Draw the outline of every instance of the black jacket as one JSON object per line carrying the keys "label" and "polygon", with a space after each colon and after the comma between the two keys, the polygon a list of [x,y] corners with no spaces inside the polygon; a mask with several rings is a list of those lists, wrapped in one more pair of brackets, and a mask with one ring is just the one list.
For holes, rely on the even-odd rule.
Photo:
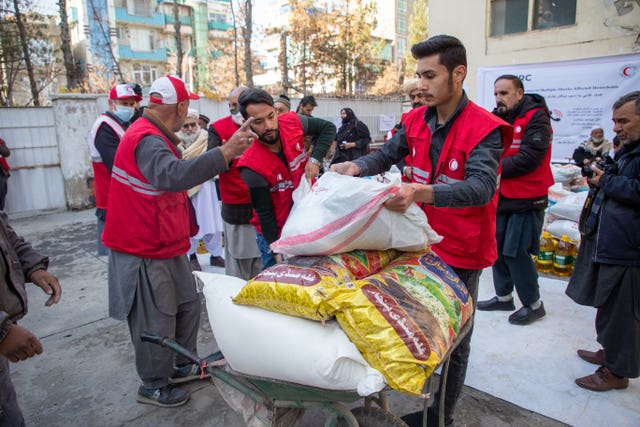
{"label": "black jacket", "polygon": [[[332,163],[339,163],[348,161],[352,161],[369,153],[369,148],[371,141],[370,131],[366,125],[358,119],[350,108],[343,108],[347,116],[343,121],[342,126],[338,129],[335,140],[337,141],[336,153]],[[341,148],[341,142],[356,142],[356,147],[347,149]]]}
{"label": "black jacket", "polygon": [[[540,108],[540,110],[534,113],[523,133],[520,150],[517,155],[507,157],[502,160],[502,170],[501,175],[502,179],[516,178],[529,173],[538,167],[545,158],[547,152],[550,148],[550,142],[552,135],[552,131],[549,112],[544,97],[537,94],[525,94],[521,102],[515,107],[507,112],[506,116],[498,114],[497,109],[492,112],[512,124],[517,117],[522,117],[530,110]],[[497,213],[516,213],[534,210],[545,209],[548,203],[548,196],[520,199],[510,199],[500,195],[498,204]]]}

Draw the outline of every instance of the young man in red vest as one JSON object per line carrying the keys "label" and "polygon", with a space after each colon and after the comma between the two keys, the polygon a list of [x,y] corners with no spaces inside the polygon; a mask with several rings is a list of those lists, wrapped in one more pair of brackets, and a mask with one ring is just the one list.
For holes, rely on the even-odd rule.
{"label": "young man in red vest", "polygon": [[[465,284],[475,305],[479,280],[482,269],[492,265],[497,257],[495,230],[497,196],[496,192],[501,155],[511,141],[512,129],[508,124],[470,101],[461,87],[467,71],[465,47],[455,37],[440,35],[414,45],[411,51],[417,62],[417,75],[425,94],[426,106],[414,109],[409,112],[402,128],[380,150],[354,161],[331,166],[333,171],[354,176],[367,176],[385,171],[409,153],[412,158],[412,183],[403,184],[397,195],[386,202],[386,207],[396,211],[404,211],[416,201],[425,211],[434,230],[445,238],[431,247],[454,270]],[[438,421],[437,409],[441,398],[445,400],[444,425],[452,425],[455,406],[464,383],[470,350],[470,332],[452,353],[445,396],[436,393],[433,403],[428,412],[430,425]],[[402,417],[411,425],[422,425],[422,411]]]}
{"label": "young man in red vest", "polygon": [[[258,141],[249,148],[238,162],[241,175],[248,187],[254,212],[251,222],[256,229],[258,245],[262,255],[263,268],[267,268],[281,260],[280,255],[273,254],[269,246],[278,239],[292,206],[292,193],[304,175],[308,179],[315,178],[318,174],[321,163],[336,135],[336,128],[334,124],[325,120],[306,116],[292,112],[278,115],[274,107],[274,101],[269,93],[260,89],[246,89],[239,97],[239,110],[245,118],[253,118],[251,128],[258,136]],[[304,136],[316,137],[316,143],[309,157],[304,144]]]}
{"label": "young man in red vest", "polygon": [[110,316],[119,320],[127,320],[135,353],[136,367],[142,382],[137,394],[137,402],[166,407],[183,405],[189,398],[189,393],[172,385],[198,378],[199,368],[181,356],[174,358],[170,351],[158,346],[142,342],[140,336],[144,330],[156,335],[171,337],[195,354],[200,315],[200,305],[187,255],[191,236],[196,234],[195,216],[187,195],[188,189],[205,181],[226,170],[230,161],[249,147],[255,136],[249,129],[250,121],[223,146],[206,152],[189,160],[181,160],[177,145],[181,141],[175,134],[182,126],[188,111],[190,94],[181,79],[176,76],[165,76],[154,81],[150,89],[150,101],[142,116],[131,125],[121,140],[114,160],[103,242],[110,249],[108,271]]}
{"label": "young man in red vest", "polygon": [[122,137],[136,111],[135,106],[143,98],[135,93],[133,85],[127,84],[118,84],[109,91],[109,109],[97,118],[92,127],[88,141],[94,174],[94,184],[97,224],[98,224],[98,256],[107,255],[107,251],[101,242],[101,237],[104,227],[109,189],[111,178],[111,172],[116,151]]}
{"label": "young man in red vest", "polygon": [[[221,212],[223,222],[225,241],[225,274],[248,280],[257,275],[262,269],[262,264],[255,236],[255,229],[250,223],[252,215],[252,207],[248,189],[241,177],[237,167],[239,156],[230,163],[229,170],[218,175],[219,192],[222,203]],[[240,85],[231,91],[228,98],[229,115],[212,123],[208,129],[208,149],[220,146],[229,140],[245,121],[238,109],[238,97],[248,87]]]}
{"label": "young man in red vest", "polygon": [[521,308],[509,316],[509,322],[518,325],[527,325],[544,316],[546,312],[540,297],[537,271],[532,256],[538,254],[540,236],[544,219],[544,211],[548,203],[548,189],[554,182],[550,166],[552,131],[549,112],[544,98],[536,94],[525,94],[522,81],[515,75],[502,75],[495,80],[494,89],[497,108],[492,112],[514,126],[513,142],[503,159],[497,211],[497,232],[498,258],[492,268],[496,296],[488,300],[478,302],[477,309],[487,311],[499,310],[510,311],[515,310],[512,294],[514,287],[522,304]]}

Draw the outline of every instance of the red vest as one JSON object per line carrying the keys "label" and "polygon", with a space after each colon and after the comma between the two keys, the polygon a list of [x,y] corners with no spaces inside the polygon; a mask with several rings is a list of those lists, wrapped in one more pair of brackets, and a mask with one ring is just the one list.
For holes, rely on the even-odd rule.
{"label": "red vest", "polygon": [[95,203],[97,208],[106,209],[108,198],[111,174],[104,164],[100,154],[96,148],[95,141],[99,128],[103,123],[109,126],[118,136],[121,139],[126,130],[114,119],[103,113],[95,122],[90,132],[89,143],[90,152],[94,174]]}
{"label": "red vest", "polygon": [[141,258],[166,259],[186,254],[190,246],[190,210],[187,192],[169,192],[160,190],[152,186],[142,174],[137,165],[135,157],[135,149],[143,137],[151,135],[160,136],[177,158],[181,158],[178,150],[162,132],[143,116],[133,123],[122,138],[116,153],[112,173],[112,179],[109,194],[108,213],[102,238],[104,245],[114,250],[134,255]]}
{"label": "red vest", "polygon": [[[232,205],[235,204],[247,204],[251,203],[249,191],[241,177],[237,165],[240,156],[232,160],[228,170],[218,175],[221,199],[223,203]],[[224,143],[229,140],[234,133],[241,127],[232,120],[231,116],[227,116],[213,123],[212,125]]]}
{"label": "red vest", "polygon": [[[548,149],[543,160],[537,168],[525,175],[501,180],[500,189],[500,194],[505,197],[509,198],[518,199],[538,197],[546,195],[550,186],[554,184],[550,163],[551,159],[551,144]],[[503,157],[507,157],[515,155],[519,152],[523,135],[533,114],[542,108],[530,109],[523,117],[517,116],[513,124],[514,132],[512,145],[506,152]],[[553,131],[551,131],[551,140],[553,135]]]}
{"label": "red vest", "polygon": [[[491,132],[500,126],[505,147],[509,147],[512,137],[512,128],[505,122],[469,101],[454,121],[444,143],[438,163],[434,169],[429,156],[432,133],[424,120],[425,107],[416,108],[409,113],[405,123],[407,140],[412,158],[413,172],[413,182],[421,184],[455,183],[464,180],[466,161],[471,151]],[[481,206],[454,208],[438,208],[424,204],[423,208],[433,229],[443,236],[443,241],[432,246],[434,250],[449,266],[465,269],[481,269],[492,265],[497,258],[496,233],[496,210],[498,198],[497,192],[488,204]]]}
{"label": "red vest", "polygon": [[[304,145],[304,135],[301,123],[295,111],[278,115],[279,134],[283,152],[287,162],[286,166],[277,154],[273,152],[264,144],[256,141],[245,152],[238,163],[238,167],[247,167],[265,178],[268,182],[279,236],[282,228],[289,214],[293,202],[292,197],[293,190],[297,187],[303,175],[308,158]],[[263,233],[255,209],[251,222],[259,233]]]}

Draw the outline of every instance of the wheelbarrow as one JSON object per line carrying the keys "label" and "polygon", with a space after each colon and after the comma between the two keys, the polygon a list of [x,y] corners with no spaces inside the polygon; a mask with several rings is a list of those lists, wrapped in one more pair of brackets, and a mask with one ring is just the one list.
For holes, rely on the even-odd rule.
{"label": "wheelbarrow", "polygon": [[[407,427],[406,423],[390,412],[387,395],[388,388],[366,397],[361,396],[355,391],[332,390],[308,386],[275,379],[252,376],[237,372],[224,362],[224,357],[220,351],[205,358],[199,358],[170,338],[154,335],[144,332],[141,336],[142,341],[153,343],[168,348],[200,366],[201,378],[205,378],[207,373],[216,379],[247,396],[275,413],[277,409],[296,409],[319,408],[325,410],[328,414],[325,419],[324,427]],[[473,320],[469,319],[462,329],[441,363],[440,389],[443,395],[446,388],[446,379],[449,363],[449,356],[458,344],[470,331]],[[427,427],[426,411],[431,397],[429,391],[433,376],[429,376],[423,388],[423,397],[425,398],[423,426]],[[439,410],[439,425],[444,427],[444,399],[441,399]],[[363,399],[363,405],[351,410],[347,405]]]}

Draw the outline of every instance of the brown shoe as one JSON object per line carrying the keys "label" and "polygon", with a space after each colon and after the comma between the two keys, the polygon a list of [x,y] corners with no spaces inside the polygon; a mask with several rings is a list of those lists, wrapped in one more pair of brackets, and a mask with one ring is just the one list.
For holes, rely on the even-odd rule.
{"label": "brown shoe", "polygon": [[197,257],[190,257],[190,265],[191,271],[202,271],[201,265],[200,265],[198,260]]}
{"label": "brown shoe", "polygon": [[225,268],[225,263],[224,258],[223,258],[219,256],[215,257],[214,256],[210,256],[210,265],[212,266]]}
{"label": "brown shoe", "polygon": [[580,349],[577,351],[577,355],[582,359],[590,363],[601,366],[606,364],[605,359],[605,350],[603,349],[594,352],[586,350]]}
{"label": "brown shoe", "polygon": [[614,389],[624,389],[628,387],[628,378],[619,378],[610,372],[606,366],[602,366],[597,369],[595,373],[587,376],[576,379],[575,383],[579,386],[586,389],[594,391],[608,391]]}

